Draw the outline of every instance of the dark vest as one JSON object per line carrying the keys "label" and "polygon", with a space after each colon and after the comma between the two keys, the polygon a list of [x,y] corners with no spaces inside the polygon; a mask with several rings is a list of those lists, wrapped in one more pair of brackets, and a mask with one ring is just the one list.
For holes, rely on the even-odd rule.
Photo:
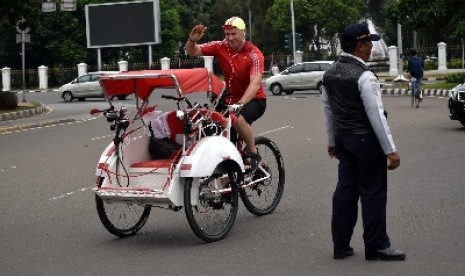
{"label": "dark vest", "polygon": [[333,114],[334,135],[357,134],[364,134],[373,133],[373,130],[365,111],[358,87],[358,80],[365,71],[370,70],[366,65],[353,58],[345,56],[341,56],[338,61],[331,66],[324,74],[323,81],[328,96],[329,104]]}

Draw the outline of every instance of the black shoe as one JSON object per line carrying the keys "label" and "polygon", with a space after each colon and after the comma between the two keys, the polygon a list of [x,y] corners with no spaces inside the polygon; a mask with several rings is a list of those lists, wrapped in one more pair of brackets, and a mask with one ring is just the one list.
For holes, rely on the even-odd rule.
{"label": "black shoe", "polygon": [[345,249],[334,249],[334,259],[343,259],[350,256],[354,255],[354,251],[352,247],[349,246]]}
{"label": "black shoe", "polygon": [[383,250],[365,250],[365,260],[405,260],[406,258],[406,254],[402,251],[390,247]]}
{"label": "black shoe", "polygon": [[246,171],[249,172],[253,172],[257,169],[258,165],[261,160],[261,156],[256,153],[251,152],[247,152],[242,156],[243,158],[244,166],[246,167]]}

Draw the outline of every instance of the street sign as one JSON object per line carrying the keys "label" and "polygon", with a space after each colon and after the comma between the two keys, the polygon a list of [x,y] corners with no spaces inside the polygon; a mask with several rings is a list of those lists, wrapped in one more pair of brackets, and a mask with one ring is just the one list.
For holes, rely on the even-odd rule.
{"label": "street sign", "polygon": [[28,33],[30,31],[30,27],[28,26],[24,26],[25,19],[23,18],[21,19],[16,22],[16,26],[15,26],[18,33],[23,33],[21,32]]}
{"label": "street sign", "polygon": [[24,38],[23,39],[22,34],[16,34],[16,43],[22,43],[22,42],[26,43],[30,43],[30,34],[24,34]]}
{"label": "street sign", "polygon": [[42,12],[55,12],[56,10],[56,3],[54,2],[50,2],[50,0],[47,1],[49,2],[43,2],[42,5]]}
{"label": "street sign", "polygon": [[60,7],[61,11],[75,11],[76,9],[76,0],[61,0],[61,2]]}

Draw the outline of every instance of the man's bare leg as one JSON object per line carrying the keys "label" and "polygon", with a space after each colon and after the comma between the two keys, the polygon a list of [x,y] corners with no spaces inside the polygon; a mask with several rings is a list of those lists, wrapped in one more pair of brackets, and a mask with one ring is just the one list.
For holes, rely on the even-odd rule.
{"label": "man's bare leg", "polygon": [[235,129],[239,135],[246,144],[247,149],[249,152],[258,153],[256,152],[255,143],[255,139],[251,126],[245,120],[242,116],[240,116],[234,126]]}

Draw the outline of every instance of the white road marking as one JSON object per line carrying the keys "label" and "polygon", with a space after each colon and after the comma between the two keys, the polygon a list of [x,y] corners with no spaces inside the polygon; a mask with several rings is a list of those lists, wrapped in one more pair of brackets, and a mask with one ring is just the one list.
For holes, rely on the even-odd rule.
{"label": "white road marking", "polygon": [[77,193],[84,192],[90,189],[91,188],[82,188],[76,191],[66,193],[49,199],[50,200],[56,200],[65,198]]}

